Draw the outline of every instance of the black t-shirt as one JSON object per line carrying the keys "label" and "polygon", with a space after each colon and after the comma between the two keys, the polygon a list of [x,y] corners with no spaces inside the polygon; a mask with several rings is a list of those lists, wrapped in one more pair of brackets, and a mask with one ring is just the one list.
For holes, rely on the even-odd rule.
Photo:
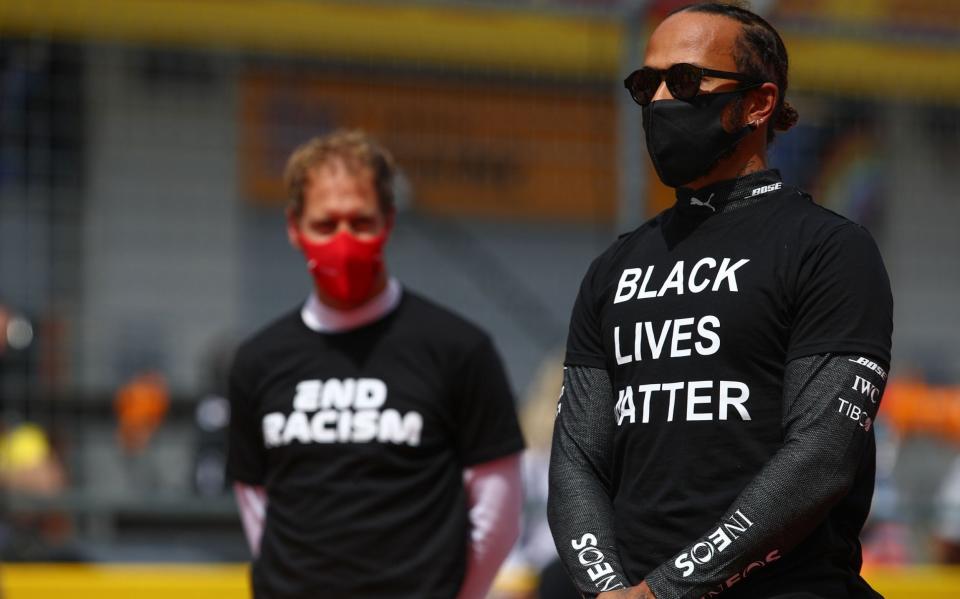
{"label": "black t-shirt", "polygon": [[[869,355],[886,367],[889,362],[892,304],[889,283],[877,246],[864,228],[813,203],[809,196],[782,184],[777,171],[766,171],[697,191],[679,190],[677,204],[620,239],[593,262],[582,283],[571,320],[565,364],[607,369],[611,377],[614,403],[610,412],[616,423],[613,481],[616,538],[626,573],[633,583],[709,530],[782,444],[784,365],[793,358],[829,352]],[[857,537],[868,512],[874,483],[873,451],[869,451],[851,493],[832,509],[825,522],[799,547],[724,595],[749,597],[767,581],[796,580],[810,588],[842,588],[859,585],[860,549]]]}
{"label": "black t-shirt", "polygon": [[380,320],[349,332],[321,334],[304,325],[299,310],[289,313],[247,341],[238,351],[230,381],[231,418],[228,475],[236,481],[267,487],[268,507],[260,554],[253,564],[253,584],[257,597],[455,598],[462,582],[468,538],[467,499],[462,481],[463,468],[518,452],[524,448],[509,387],[500,359],[489,337],[472,324],[408,291],[396,309]]}

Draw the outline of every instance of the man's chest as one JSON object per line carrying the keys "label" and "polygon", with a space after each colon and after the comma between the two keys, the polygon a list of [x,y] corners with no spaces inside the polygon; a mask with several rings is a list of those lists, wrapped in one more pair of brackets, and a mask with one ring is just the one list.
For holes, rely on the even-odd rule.
{"label": "man's chest", "polygon": [[617,425],[681,426],[685,423],[724,423],[754,421],[759,416],[779,420],[780,406],[779,392],[784,360],[789,341],[790,301],[784,281],[784,267],[774,252],[765,252],[757,244],[726,242],[721,250],[703,242],[669,251],[654,245],[635,248],[608,273],[609,287],[600,317],[604,348],[614,387]]}
{"label": "man's chest", "polygon": [[257,390],[257,416],[260,421],[264,446],[268,452],[283,454],[288,450],[333,453],[359,446],[375,449],[403,448],[407,451],[432,448],[445,443],[450,433],[450,398],[444,373],[425,367],[402,352],[390,350],[354,355],[322,348],[279,357],[262,379]]}
{"label": "man's chest", "polygon": [[713,251],[696,247],[675,252],[653,251],[647,253],[636,251],[616,264],[608,274],[608,282],[601,314],[601,323],[605,352],[615,368],[633,365],[647,365],[658,368],[681,367],[700,359],[736,353],[745,358],[778,349],[788,341],[790,300],[784,281],[784,268],[774,257],[737,244],[725,251]]}

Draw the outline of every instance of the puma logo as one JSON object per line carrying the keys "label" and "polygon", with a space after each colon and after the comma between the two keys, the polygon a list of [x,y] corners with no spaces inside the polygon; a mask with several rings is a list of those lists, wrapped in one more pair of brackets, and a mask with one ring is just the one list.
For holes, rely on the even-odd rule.
{"label": "puma logo", "polygon": [[695,197],[691,197],[690,202],[690,206],[703,206],[711,209],[711,211],[716,212],[715,207],[710,204],[715,194],[711,194],[709,198],[704,202]]}

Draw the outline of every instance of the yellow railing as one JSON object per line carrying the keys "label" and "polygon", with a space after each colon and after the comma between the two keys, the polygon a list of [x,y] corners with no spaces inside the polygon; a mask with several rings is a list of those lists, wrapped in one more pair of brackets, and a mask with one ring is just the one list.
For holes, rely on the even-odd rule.
{"label": "yellow railing", "polygon": [[138,599],[242,599],[250,597],[247,565],[176,564],[96,565],[6,564],[0,567],[0,581],[2,581],[3,599]]}
{"label": "yellow railing", "polygon": [[934,566],[912,566],[899,568],[874,568],[863,572],[864,578],[887,599],[960,599],[960,567]]}
{"label": "yellow railing", "polygon": [[[378,62],[383,64],[408,63],[510,72],[581,76],[614,79],[618,75],[622,29],[615,20],[526,11],[486,10],[477,7],[392,3],[375,4],[325,0],[163,0],[0,0],[0,35],[46,36],[52,38],[249,50]],[[957,45],[904,43],[895,36],[867,38],[786,31],[785,40],[790,53],[792,89],[952,103],[960,99],[960,49]]]}
{"label": "yellow railing", "polygon": [[[249,597],[248,573],[247,566],[242,564],[213,565],[209,564],[64,565],[42,564],[5,564],[0,569],[4,599],[151,599],[210,599],[244,599]],[[873,569],[863,574],[886,599],[955,599],[960,597],[960,567],[913,566],[893,569]]]}

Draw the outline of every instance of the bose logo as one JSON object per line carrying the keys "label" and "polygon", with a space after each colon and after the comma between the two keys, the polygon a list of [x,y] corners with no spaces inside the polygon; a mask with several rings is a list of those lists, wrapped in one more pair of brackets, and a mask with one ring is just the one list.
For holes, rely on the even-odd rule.
{"label": "bose logo", "polygon": [[773,191],[779,190],[782,186],[782,182],[778,182],[776,183],[760,187],[753,190],[751,196],[752,197],[764,194]]}
{"label": "bose logo", "polygon": [[874,362],[864,357],[859,357],[856,359],[848,359],[849,362],[855,363],[864,366],[873,371],[877,373],[883,380],[887,380],[887,374],[884,369]]}

